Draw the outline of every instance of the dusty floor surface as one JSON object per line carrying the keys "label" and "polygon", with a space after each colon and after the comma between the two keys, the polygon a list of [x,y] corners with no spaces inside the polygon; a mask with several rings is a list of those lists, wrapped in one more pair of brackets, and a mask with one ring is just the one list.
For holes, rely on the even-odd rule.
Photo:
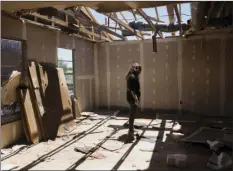
{"label": "dusty floor surface", "polygon": [[[38,144],[19,150],[13,154],[2,155],[1,164],[14,164],[19,166],[16,170],[22,169],[23,170],[100,170],[156,170],[160,171],[177,170],[203,170],[212,170],[206,167],[207,162],[212,153],[208,146],[178,142],[175,139],[183,136],[181,136],[174,137],[171,133],[171,129],[174,123],[174,120],[168,118],[164,115],[153,119],[143,119],[139,118],[135,120],[136,124],[142,126],[135,130],[135,135],[137,132],[140,136],[144,136],[148,138],[136,139],[133,143],[125,144],[122,141],[127,133],[128,129],[123,126],[129,119],[126,117],[110,117],[114,112],[108,115],[102,115],[99,117],[82,117],[76,120],[77,128],[66,136],[57,138],[55,141],[42,142]],[[188,164],[187,168],[172,168],[166,165],[167,154],[185,154],[188,156],[187,163]],[[186,119],[181,122],[184,136],[189,134],[197,128],[197,125],[193,118],[190,120]],[[82,149],[85,147],[88,149],[86,154],[74,149]]]}

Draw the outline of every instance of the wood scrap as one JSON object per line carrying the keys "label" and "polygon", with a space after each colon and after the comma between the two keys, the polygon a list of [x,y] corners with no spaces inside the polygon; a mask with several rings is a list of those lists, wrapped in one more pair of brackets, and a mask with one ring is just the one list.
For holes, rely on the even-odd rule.
{"label": "wood scrap", "polygon": [[40,129],[38,124],[36,120],[35,111],[33,107],[32,102],[31,95],[28,88],[24,88],[26,89],[18,89],[19,93],[21,108],[21,114],[22,114],[25,126],[26,129],[27,127],[26,134],[26,135],[30,143],[36,143],[40,141]]}
{"label": "wood scrap", "polygon": [[73,97],[72,100],[72,107],[73,115],[75,119],[78,118],[82,117],[81,116],[81,113],[79,101],[77,98]]}
{"label": "wood scrap", "polygon": [[41,93],[41,89],[42,89],[39,83],[39,79],[38,81],[39,76],[37,72],[36,67],[37,63],[33,61],[32,61],[28,63],[28,67],[30,80],[29,87],[32,92],[32,98],[36,100],[34,100],[32,101],[35,111],[35,116],[38,123],[40,127],[41,136],[41,140],[47,140],[47,136],[44,130],[43,121],[42,123],[42,118],[45,112],[44,106],[42,102]]}
{"label": "wood scrap", "polygon": [[40,64],[43,68],[43,72],[46,72],[47,76],[46,76],[48,80],[49,80],[45,91],[44,92],[44,98],[42,99],[44,107],[46,111],[42,118],[43,122],[44,128],[49,139],[54,139],[58,136],[62,136],[66,133],[71,131],[75,129],[76,125],[73,118],[71,102],[63,70],[56,67],[55,65],[47,63],[40,63]]}
{"label": "wood scrap", "polygon": [[21,75],[21,73],[17,71],[13,71],[8,81],[2,86],[1,93],[1,104],[3,105],[7,105],[11,103],[12,102],[16,102],[18,101],[17,98],[16,88],[20,85]]}

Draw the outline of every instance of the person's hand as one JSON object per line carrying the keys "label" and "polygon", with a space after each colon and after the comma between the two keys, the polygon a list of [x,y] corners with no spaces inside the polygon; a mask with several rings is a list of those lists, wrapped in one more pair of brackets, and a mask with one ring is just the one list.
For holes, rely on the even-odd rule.
{"label": "person's hand", "polygon": [[135,98],[135,105],[138,106],[139,106],[139,101],[136,95]]}

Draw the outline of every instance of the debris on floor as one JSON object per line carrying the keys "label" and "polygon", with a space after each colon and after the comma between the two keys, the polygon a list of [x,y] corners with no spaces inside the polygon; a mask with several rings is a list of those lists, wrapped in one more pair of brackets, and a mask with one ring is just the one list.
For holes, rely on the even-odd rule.
{"label": "debris on floor", "polygon": [[106,156],[101,153],[96,152],[90,155],[91,158],[100,159],[104,159]]}
{"label": "debris on floor", "polygon": [[187,166],[187,155],[183,154],[167,154],[167,165],[170,166],[181,168],[186,168]]}
{"label": "debris on floor", "polygon": [[124,144],[116,141],[109,141],[107,142],[102,145],[101,144],[101,148],[103,148],[105,150],[112,152],[117,152],[117,151],[122,149],[124,146]]}
{"label": "debris on floor", "polygon": [[5,148],[1,149],[1,154],[4,156],[11,154],[17,151],[21,151],[22,154],[28,147],[27,145],[15,145],[11,148],[7,148],[3,149]]}
{"label": "debris on floor", "polygon": [[181,130],[181,126],[177,121],[172,128],[173,131],[180,131]]}
{"label": "debris on floor", "polygon": [[232,160],[230,156],[227,154],[223,152],[221,152],[218,156],[216,152],[213,152],[212,156],[210,158],[207,163],[207,167],[211,168],[212,169],[217,170],[229,168],[232,164]]}
{"label": "debris on floor", "polygon": [[158,153],[158,149],[157,151],[154,147],[150,148],[152,147],[144,147],[139,149],[144,152],[151,152],[156,153],[154,152]]}
{"label": "debris on floor", "polygon": [[84,146],[82,147],[76,147],[73,149],[77,152],[80,152],[86,154],[91,151],[91,149],[95,146]]}
{"label": "debris on floor", "polygon": [[211,141],[207,140],[207,143],[210,147],[210,149],[216,152],[220,149],[219,148],[223,147],[225,145],[218,141]]}

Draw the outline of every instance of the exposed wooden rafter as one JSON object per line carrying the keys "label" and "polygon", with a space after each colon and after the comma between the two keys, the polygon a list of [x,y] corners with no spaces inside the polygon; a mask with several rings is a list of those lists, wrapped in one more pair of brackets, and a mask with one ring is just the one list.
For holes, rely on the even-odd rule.
{"label": "exposed wooden rafter", "polygon": [[110,40],[106,38],[102,36],[102,37],[98,34],[92,32],[84,28],[84,26],[80,25],[80,26],[73,24],[74,27],[71,27],[68,22],[66,22],[62,20],[58,19],[54,17],[53,20],[46,16],[38,14],[39,13],[27,13],[27,15],[29,15],[45,20],[55,24],[69,28],[75,31],[77,31],[87,34],[91,40],[92,36],[100,38],[106,41],[108,41]]}
{"label": "exposed wooden rafter", "polygon": [[[175,23],[174,10],[174,9],[173,5],[167,5],[166,8],[167,8],[167,12],[169,17],[169,22],[170,24],[174,24]],[[173,31],[172,36],[175,36],[175,32],[174,33]]]}
{"label": "exposed wooden rafter", "polygon": [[[96,19],[91,12],[88,7],[83,7],[82,6],[81,11],[93,21],[94,21],[98,24],[100,25],[100,24]],[[104,31],[100,31],[104,33],[103,34],[107,37],[112,40],[114,40],[114,38],[110,35]]]}
{"label": "exposed wooden rafter", "polygon": [[73,13],[69,11],[65,10],[60,10],[65,13],[66,13],[71,16],[77,21],[81,23],[86,24],[92,25],[106,32],[122,39],[125,40],[125,38],[121,35],[110,30],[106,27],[102,25],[97,24],[95,21],[88,20],[81,18],[77,16]]}
{"label": "exposed wooden rafter", "polygon": [[179,9],[180,19],[182,22],[182,8],[181,4],[177,4],[179,5]]}
{"label": "exposed wooden rafter", "polygon": [[[127,21],[127,19],[125,18],[124,14],[121,12],[120,13],[125,22],[128,24],[130,23]],[[140,38],[136,36],[137,39],[139,40]],[[132,10],[133,11],[133,10]],[[143,35],[142,35],[143,36]],[[144,37],[143,38],[144,38]]]}
{"label": "exposed wooden rafter", "polygon": [[[150,20],[157,22],[164,23],[164,21],[162,21],[156,18],[146,15]],[[135,14],[142,16],[141,15],[141,14],[136,11]]]}
{"label": "exposed wooden rafter", "polygon": [[[119,19],[116,13],[113,13],[114,17],[117,17],[115,18]],[[122,31],[123,29],[123,28],[120,24],[119,26]],[[118,24],[116,21],[116,26],[117,28],[117,24]],[[127,40],[127,37],[124,38]]]}
{"label": "exposed wooden rafter", "polygon": [[[137,11],[147,22],[156,33],[156,29],[153,23],[150,19],[142,9],[137,9]],[[158,32],[159,36],[162,38],[163,37],[161,33],[162,32]]]}
{"label": "exposed wooden rafter", "polygon": [[143,37],[139,32],[135,30],[131,27],[123,22],[117,18],[116,19],[113,15],[109,14],[103,14],[109,17],[111,19],[116,22],[120,25],[127,29],[131,32],[133,33],[140,38],[144,39],[143,38]]}
{"label": "exposed wooden rafter", "polygon": [[178,22],[180,26],[180,36],[181,34],[181,21],[180,16],[181,16],[178,10],[178,9],[177,5],[173,5],[176,15]]}
{"label": "exposed wooden rafter", "polygon": [[214,8],[215,2],[210,2],[210,6],[207,17],[205,21],[205,23],[204,27],[206,27],[208,24],[210,18],[213,10]]}

